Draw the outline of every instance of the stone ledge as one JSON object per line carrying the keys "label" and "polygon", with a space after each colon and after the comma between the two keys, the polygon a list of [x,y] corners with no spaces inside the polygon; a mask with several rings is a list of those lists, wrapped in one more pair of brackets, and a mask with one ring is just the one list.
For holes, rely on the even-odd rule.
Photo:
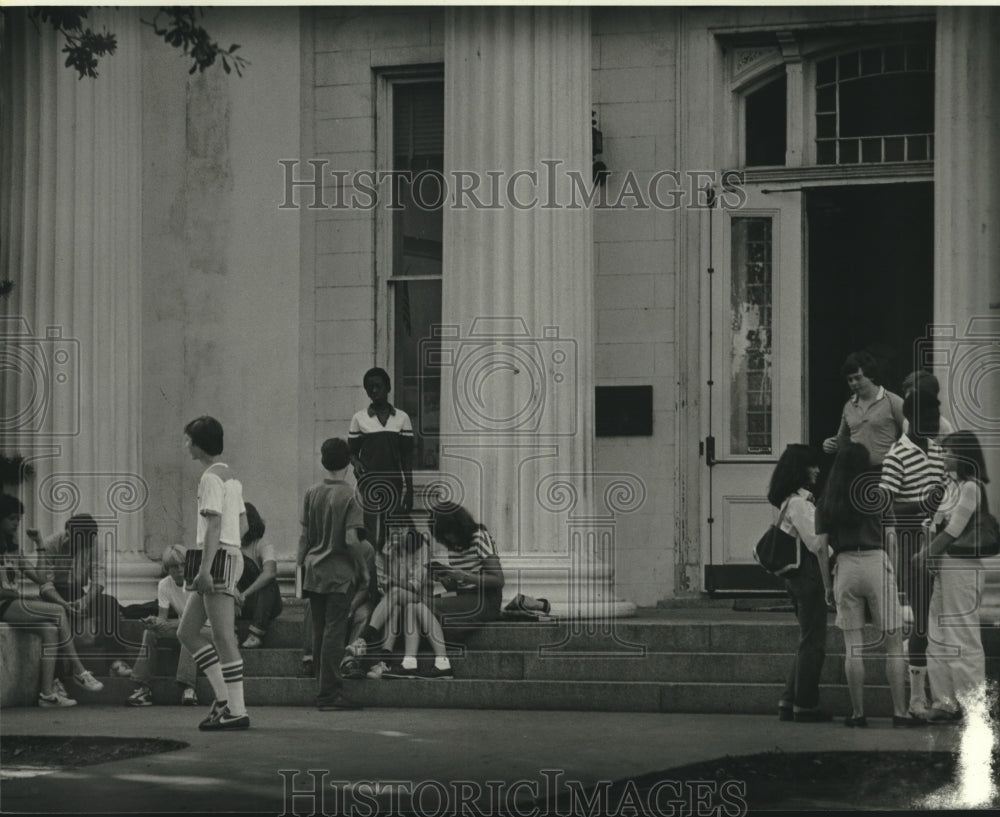
{"label": "stone ledge", "polygon": [[35,705],[39,689],[42,642],[40,634],[27,627],[14,627],[9,624],[0,622],[0,694],[0,708]]}

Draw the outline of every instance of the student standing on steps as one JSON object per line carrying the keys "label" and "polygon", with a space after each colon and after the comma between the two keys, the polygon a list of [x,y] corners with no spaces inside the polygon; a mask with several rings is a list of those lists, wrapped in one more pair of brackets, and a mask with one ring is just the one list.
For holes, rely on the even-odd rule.
{"label": "student standing on steps", "polygon": [[326,439],[321,448],[321,463],[328,475],[323,481],[309,489],[304,498],[301,521],[302,528],[296,565],[304,567],[303,593],[309,600],[313,625],[313,654],[319,663],[319,685],[317,704],[321,711],[360,709],[360,705],[343,694],[343,677],[340,667],[345,651],[351,615],[351,603],[358,588],[369,583],[370,578],[360,543],[364,532],[364,519],[361,508],[354,498],[354,492],[344,479],[350,462],[350,450],[343,438]]}
{"label": "student standing on steps", "polygon": [[926,545],[928,524],[943,493],[944,475],[942,450],[934,440],[939,428],[939,401],[927,391],[911,391],[903,401],[903,410],[907,431],[889,450],[883,463],[880,486],[892,508],[894,514],[897,559],[896,568],[899,585],[913,616],[907,643],[910,689],[909,715],[921,718],[926,717],[928,706],[926,691],[927,674],[928,622],[932,580],[929,571],[912,557]]}
{"label": "student standing on steps", "polygon": [[[202,556],[196,570],[190,551],[185,573],[186,588],[195,591],[185,608],[177,635],[207,677],[214,691],[215,699],[209,714],[199,725],[200,730],[233,730],[250,728],[250,719],[244,704],[243,667],[235,629],[235,606],[238,582],[242,571],[241,537],[247,527],[241,484],[226,464],[220,461],[223,448],[223,428],[217,420],[207,415],[189,422],[184,431],[184,444],[191,457],[205,466],[198,488],[197,544],[193,550]],[[201,632],[206,620],[212,625],[213,638],[209,641]]]}
{"label": "student standing on steps", "polygon": [[833,590],[827,592],[827,603],[835,601],[837,610],[836,624],[843,632],[845,651],[845,671],[853,712],[843,721],[847,727],[867,727],[863,699],[865,672],[862,652],[865,646],[864,631],[867,615],[886,648],[886,672],[894,710],[893,728],[923,726],[924,722],[909,715],[905,691],[905,661],[902,643],[902,617],[894,573],[895,549],[894,537],[888,536],[885,515],[868,451],[863,444],[850,442],[839,448],[817,511],[816,528],[825,548],[828,544],[836,554]]}
{"label": "student standing on steps", "polygon": [[784,582],[793,604],[800,630],[797,650],[779,706],[779,718],[784,721],[809,722],[828,722],[833,717],[819,706],[819,681],[824,662],[827,627],[827,592],[831,586],[827,546],[815,533],[815,506],[812,492],[819,473],[819,454],[807,444],[789,444],[781,455],[771,479],[767,495],[770,504],[779,509],[780,530],[798,538],[800,551],[800,567],[785,576]]}

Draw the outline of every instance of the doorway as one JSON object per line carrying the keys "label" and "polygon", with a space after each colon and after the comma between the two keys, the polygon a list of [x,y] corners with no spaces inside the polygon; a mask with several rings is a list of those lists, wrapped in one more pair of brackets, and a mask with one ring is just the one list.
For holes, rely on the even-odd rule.
{"label": "doorway", "polygon": [[806,192],[808,251],[808,441],[815,446],[836,433],[848,391],[839,369],[849,351],[868,350],[880,362],[883,386],[899,394],[901,381],[913,368],[914,342],[924,335],[933,318],[933,186],[931,182],[815,188]]}

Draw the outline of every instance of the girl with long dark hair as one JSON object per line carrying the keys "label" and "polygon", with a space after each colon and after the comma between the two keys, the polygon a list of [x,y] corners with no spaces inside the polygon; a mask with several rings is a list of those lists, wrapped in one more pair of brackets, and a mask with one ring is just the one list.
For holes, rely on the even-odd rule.
{"label": "girl with long dark hair", "polygon": [[[853,712],[844,720],[847,727],[867,727],[863,698],[864,678],[863,649],[866,645],[863,635],[866,617],[883,636],[887,652],[886,669],[894,711],[893,727],[921,726],[924,721],[908,716],[905,689],[906,664],[902,641],[902,618],[893,566],[895,554],[886,551],[886,525],[884,495],[877,487],[878,474],[873,474],[868,449],[860,443],[848,443],[838,450],[817,515],[817,529],[824,546],[830,545],[836,555],[832,598],[828,589],[827,600],[836,602],[837,611],[836,624],[843,632],[845,647],[845,671]],[[894,551],[894,542],[890,536],[890,549]]]}
{"label": "girl with long dark hair", "polygon": [[815,506],[811,490],[815,485],[819,472],[819,454],[808,445],[792,444],[786,447],[777,464],[770,481],[768,500],[779,512],[779,526],[782,531],[796,537],[800,544],[800,567],[785,577],[785,586],[791,598],[800,629],[798,647],[778,709],[779,719],[800,722],[822,722],[831,720],[830,714],[819,707],[819,680],[825,658],[827,623],[826,597],[830,579],[827,550],[815,533]]}

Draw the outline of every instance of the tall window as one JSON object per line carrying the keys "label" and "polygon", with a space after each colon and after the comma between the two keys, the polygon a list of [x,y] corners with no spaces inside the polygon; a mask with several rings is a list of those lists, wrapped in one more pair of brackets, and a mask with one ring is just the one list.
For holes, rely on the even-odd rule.
{"label": "tall window", "polygon": [[783,166],[786,160],[787,130],[787,77],[784,74],[747,95],[744,104],[745,128],[745,163],[747,167],[762,166]]}
{"label": "tall window", "polygon": [[398,208],[392,212],[391,243],[391,268],[387,283],[391,314],[391,332],[389,343],[393,353],[393,401],[411,416],[414,425],[415,445],[413,464],[415,470],[438,469],[440,374],[426,366],[432,325],[441,323],[442,271],[442,198],[444,106],[443,81],[436,80],[398,81],[392,84],[391,120],[392,124],[392,170],[405,172],[398,186]]}
{"label": "tall window", "polygon": [[758,455],[772,453],[772,304],[772,219],[768,217],[734,217],[731,222],[732,238],[730,358],[729,362],[731,431],[730,454]]}
{"label": "tall window", "polygon": [[934,52],[931,43],[915,43],[866,48],[819,61],[816,65],[816,144],[818,164],[846,164],[927,161],[933,158],[934,106]]}

